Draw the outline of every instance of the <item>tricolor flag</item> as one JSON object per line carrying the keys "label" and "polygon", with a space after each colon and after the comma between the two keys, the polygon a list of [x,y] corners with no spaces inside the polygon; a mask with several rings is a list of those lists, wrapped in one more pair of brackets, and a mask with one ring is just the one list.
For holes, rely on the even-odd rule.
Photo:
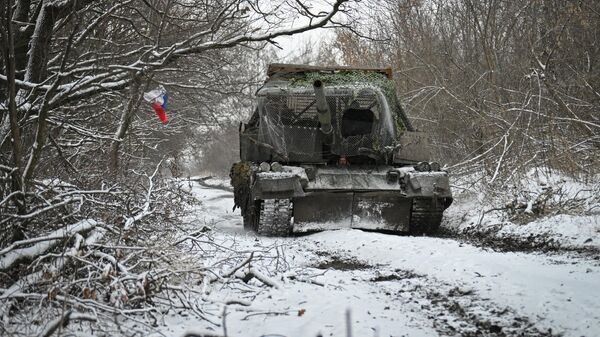
{"label": "tricolor flag", "polygon": [[168,117],[166,114],[166,112],[168,97],[167,93],[165,89],[161,84],[157,88],[149,92],[144,93],[143,97],[146,101],[150,102],[158,117],[164,125],[168,122]]}

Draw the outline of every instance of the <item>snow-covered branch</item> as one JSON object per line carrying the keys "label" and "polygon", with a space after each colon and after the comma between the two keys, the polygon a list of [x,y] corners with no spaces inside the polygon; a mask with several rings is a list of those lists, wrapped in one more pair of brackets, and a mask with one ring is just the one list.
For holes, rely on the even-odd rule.
{"label": "snow-covered branch", "polygon": [[142,207],[140,212],[133,216],[126,219],[124,226],[124,230],[128,230],[138,221],[151,214],[152,214],[152,210],[150,208],[152,201],[152,194],[155,192],[154,187],[154,180],[162,164],[162,159],[156,166],[155,170],[150,176],[146,175],[148,182],[148,184],[145,201]]}
{"label": "snow-covered branch", "polygon": [[[0,253],[0,270],[5,270],[9,268],[18,261],[24,259],[32,259],[40,255],[59,244],[61,240],[70,237],[75,234],[85,232],[91,230],[99,224],[95,220],[87,219],[55,231],[43,237],[15,242],[10,246],[4,249]],[[16,247],[31,243],[35,244],[26,248],[13,249]]]}

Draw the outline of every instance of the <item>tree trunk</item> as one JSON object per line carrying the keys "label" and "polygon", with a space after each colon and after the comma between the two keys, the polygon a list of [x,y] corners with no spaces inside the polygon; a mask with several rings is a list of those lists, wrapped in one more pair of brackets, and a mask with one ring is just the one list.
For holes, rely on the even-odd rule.
{"label": "tree trunk", "polygon": [[[15,65],[16,69],[20,71],[24,70],[28,60],[27,56],[29,41],[34,30],[34,26],[28,25],[21,29],[16,29],[14,32]],[[31,4],[31,0],[19,0],[16,4],[14,13],[12,17],[15,27],[20,27],[21,22],[25,23],[29,21],[29,13]],[[40,2],[37,7],[35,14],[38,14],[41,8],[42,2]],[[22,74],[20,78],[22,79]]]}
{"label": "tree trunk", "polygon": [[137,76],[133,81],[130,87],[130,97],[126,109],[122,112],[120,122],[117,130],[114,135],[114,139],[111,145],[110,156],[110,165],[113,175],[117,175],[119,163],[119,152],[121,143],[126,135],[134,115],[140,103],[142,97],[139,91],[141,84],[141,79]]}
{"label": "tree trunk", "polygon": [[[12,14],[12,0],[6,2],[6,13],[5,27],[2,27],[2,37],[6,44],[3,50],[3,54],[7,78],[7,91],[8,111],[12,152],[12,162],[15,168],[11,175],[11,190],[14,192],[23,190],[23,182],[21,178],[22,166],[22,151],[20,129],[18,119],[16,101],[15,68],[14,38],[13,27],[11,22]],[[19,214],[25,214],[26,210],[25,200],[22,194],[18,194],[13,199]],[[16,227],[12,227],[12,239],[19,239],[22,234]]]}

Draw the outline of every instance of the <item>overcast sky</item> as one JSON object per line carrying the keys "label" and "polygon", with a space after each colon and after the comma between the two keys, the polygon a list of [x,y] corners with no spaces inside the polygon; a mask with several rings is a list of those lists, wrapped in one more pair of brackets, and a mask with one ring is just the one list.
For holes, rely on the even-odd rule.
{"label": "overcast sky", "polygon": [[278,57],[283,61],[291,59],[301,54],[307,44],[309,43],[314,47],[313,49],[314,53],[318,52],[318,47],[321,41],[325,40],[333,36],[333,30],[329,29],[318,29],[310,31],[301,34],[288,37],[281,37],[275,40],[282,49],[275,48]]}
{"label": "overcast sky", "polygon": [[[332,38],[333,36],[333,29],[322,29],[320,28],[292,36],[283,36],[276,39],[275,40],[282,49],[275,48],[277,55],[280,59],[280,61],[285,61],[299,55],[303,51],[306,44],[311,43],[313,46],[313,50],[316,54],[318,47],[321,41]],[[331,4],[333,0],[314,0],[306,2],[311,4],[313,13],[321,11],[330,11],[332,7]],[[296,27],[307,24],[309,20],[304,20],[301,18],[295,20],[293,26]]]}

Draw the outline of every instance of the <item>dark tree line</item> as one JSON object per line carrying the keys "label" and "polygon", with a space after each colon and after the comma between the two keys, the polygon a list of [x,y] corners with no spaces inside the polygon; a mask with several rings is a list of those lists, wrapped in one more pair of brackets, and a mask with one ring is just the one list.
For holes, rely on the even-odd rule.
{"label": "dark tree line", "polygon": [[433,132],[439,151],[438,156],[462,171],[483,171],[490,181],[507,179],[535,167],[560,171],[589,178],[596,174],[600,156],[600,45],[598,41],[600,30],[600,4],[596,1],[474,0],[429,1],[413,0],[391,1],[384,0],[374,3],[364,4],[362,11],[368,18],[355,27],[361,37],[350,30],[339,31],[335,41],[324,49],[323,58],[350,65],[393,65],[400,94],[420,129]]}

